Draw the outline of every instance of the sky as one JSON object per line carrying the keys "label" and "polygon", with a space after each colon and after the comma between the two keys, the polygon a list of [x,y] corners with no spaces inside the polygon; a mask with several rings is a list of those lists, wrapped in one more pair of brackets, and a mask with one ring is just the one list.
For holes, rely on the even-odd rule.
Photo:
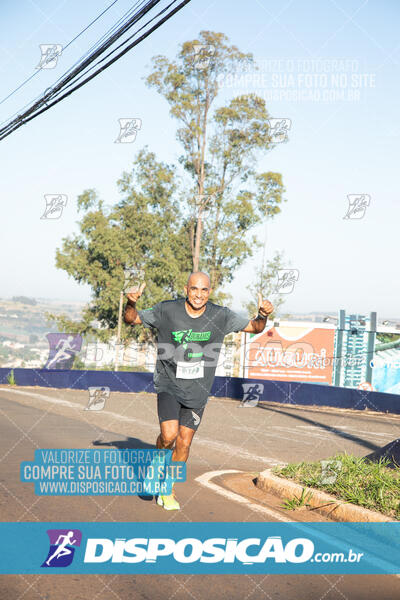
{"label": "sky", "polygon": [[[196,38],[201,30],[223,31],[242,52],[252,52],[260,70],[248,74],[247,81],[233,78],[224,82],[219,101],[227,101],[236,95],[252,92],[264,98],[271,118],[288,119],[288,139],[260,158],[258,169],[281,172],[286,190],[281,214],[254,229],[261,242],[266,241],[265,258],[270,259],[276,251],[283,251],[286,263],[298,277],[291,292],[285,294],[284,312],[325,312],[333,315],[340,309],[361,314],[377,311],[380,318],[400,317],[398,272],[400,205],[398,201],[399,71],[398,25],[400,5],[396,0],[293,0],[281,3],[267,0],[192,0],[187,6],[105,72],[64,101],[22,127],[0,143],[2,216],[1,223],[1,298],[21,295],[70,301],[90,301],[90,290],[55,267],[55,253],[64,238],[78,231],[77,197],[84,189],[95,188],[108,205],[120,199],[116,182],[124,170],[129,170],[138,151],[147,145],[161,161],[176,162],[181,150],[175,136],[176,126],[165,100],[144,83],[153,55],[162,54],[173,60],[182,42]],[[0,101],[35,71],[39,74],[0,106],[1,124],[45,90],[130,8],[133,2],[118,0],[96,24],[64,51],[54,69],[37,70],[41,44],[60,44],[64,46],[112,1],[36,0],[2,2],[0,26]],[[262,248],[238,270],[227,291],[232,294],[232,308],[240,311],[250,295],[246,290],[263,258]],[[141,118],[142,125],[133,144],[116,144],[120,118]],[[63,194],[67,201],[59,219],[41,219],[45,208],[45,195]],[[349,214],[349,203],[364,195],[364,209]]]}

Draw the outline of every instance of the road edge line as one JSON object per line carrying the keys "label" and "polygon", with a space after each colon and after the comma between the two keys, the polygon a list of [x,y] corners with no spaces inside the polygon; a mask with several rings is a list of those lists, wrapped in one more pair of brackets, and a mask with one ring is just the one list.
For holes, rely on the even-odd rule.
{"label": "road edge line", "polygon": [[204,473],[196,478],[194,480],[201,485],[231,500],[245,505],[250,509],[256,512],[262,513],[274,518],[282,522],[294,522],[274,510],[252,502],[248,499],[236,493],[226,489],[211,481],[210,480],[218,476],[235,473],[244,473],[243,471],[235,470],[222,470],[220,471],[212,471]]}

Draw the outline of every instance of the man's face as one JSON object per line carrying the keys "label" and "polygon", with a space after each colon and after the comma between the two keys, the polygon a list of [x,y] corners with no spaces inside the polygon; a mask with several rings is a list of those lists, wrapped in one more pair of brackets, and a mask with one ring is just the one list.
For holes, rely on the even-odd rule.
{"label": "man's face", "polygon": [[211,291],[209,279],[203,275],[196,275],[190,277],[189,281],[187,286],[184,286],[184,290],[189,302],[194,308],[198,310],[202,308],[207,302]]}

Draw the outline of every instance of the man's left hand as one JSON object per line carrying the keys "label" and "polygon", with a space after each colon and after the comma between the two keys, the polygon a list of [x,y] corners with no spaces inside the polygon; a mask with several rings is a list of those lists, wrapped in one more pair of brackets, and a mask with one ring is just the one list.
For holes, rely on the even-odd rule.
{"label": "man's left hand", "polygon": [[258,312],[261,316],[266,317],[274,311],[274,307],[273,307],[272,303],[267,300],[263,300],[262,297],[261,293],[258,293]]}

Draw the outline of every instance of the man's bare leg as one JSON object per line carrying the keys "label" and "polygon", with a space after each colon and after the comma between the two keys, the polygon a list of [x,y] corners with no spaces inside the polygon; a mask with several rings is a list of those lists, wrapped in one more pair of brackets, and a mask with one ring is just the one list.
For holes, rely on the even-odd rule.
{"label": "man's bare leg", "polygon": [[[164,448],[173,449],[172,458],[173,461],[187,461],[189,454],[190,447],[195,431],[187,427],[180,425],[177,420],[170,420],[161,423],[161,432],[157,439],[156,444],[157,448]],[[167,496],[162,495],[158,497],[157,503],[161,505],[168,510],[174,510],[180,508],[173,491],[171,495]],[[173,448],[175,443],[175,448]]]}
{"label": "man's bare leg", "polygon": [[156,449],[173,449],[176,440],[178,435],[179,429],[179,420],[168,420],[160,423],[160,433],[156,441]]}
{"label": "man's bare leg", "polygon": [[196,431],[180,424],[178,434],[176,440],[175,448],[173,452],[172,459],[174,461],[182,461],[186,462],[188,458],[191,444]]}

